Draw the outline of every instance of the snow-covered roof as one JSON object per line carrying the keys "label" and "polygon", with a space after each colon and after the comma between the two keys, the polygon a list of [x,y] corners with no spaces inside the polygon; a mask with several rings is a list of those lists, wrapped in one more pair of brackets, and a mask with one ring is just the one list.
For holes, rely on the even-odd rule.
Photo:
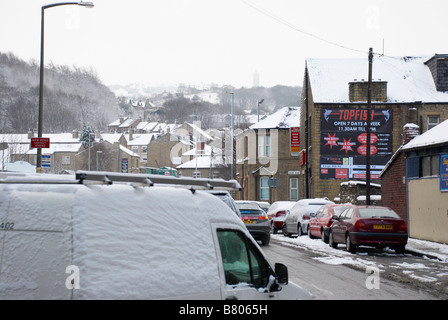
{"label": "snow-covered roof", "polygon": [[102,133],[101,135],[101,139],[104,139],[102,140],[107,141],[112,144],[120,141],[120,139],[123,134],[121,133]]}
{"label": "snow-covered roof", "polygon": [[118,127],[121,128],[126,128],[132,125],[136,120],[137,119],[128,118],[122,122]]}
{"label": "snow-covered roof", "polygon": [[405,151],[413,149],[442,144],[448,144],[448,120],[446,120],[433,128],[418,136],[412,139],[412,140],[402,147],[402,150]]}
{"label": "snow-covered roof", "polygon": [[[56,152],[79,152],[82,146],[82,143],[74,143],[70,144],[58,143],[51,143],[51,138],[50,141],[50,147],[48,148],[42,149],[42,154],[53,154]],[[34,148],[26,152],[26,154],[37,154],[37,150],[38,149]]]}
{"label": "snow-covered roof", "polygon": [[128,155],[133,157],[140,158],[140,156],[136,153],[135,153],[131,150],[121,145],[120,146],[120,151],[123,152]]}
{"label": "snow-covered roof", "polygon": [[[388,57],[384,56],[380,57],[375,56],[373,59],[372,74],[373,81],[387,81],[387,102],[410,102],[421,101],[425,103],[434,102],[448,102],[448,92],[437,92],[435,84],[430,69],[424,63],[429,60],[430,56],[422,57]],[[349,82],[363,81],[367,81],[368,77],[368,62],[367,57],[364,59],[307,59],[306,63],[314,102],[327,103],[350,103],[349,98]]]}
{"label": "snow-covered roof", "polygon": [[300,107],[283,107],[271,115],[268,116],[259,122],[255,124],[250,127],[252,129],[268,129],[281,128],[300,127]]}
{"label": "snow-covered roof", "polygon": [[107,125],[110,126],[119,126],[122,122],[123,119],[123,121],[129,118],[127,117],[125,117],[121,120],[122,119],[118,119]]}
{"label": "snow-covered roof", "polygon": [[[44,133],[43,132],[42,137],[46,138],[50,138],[50,145],[53,143],[79,143],[79,137],[77,138],[73,138],[73,134],[71,133],[62,133],[52,134]],[[27,134],[0,134],[0,142],[15,143],[30,143],[30,139]]]}
{"label": "snow-covered roof", "polygon": [[131,146],[134,145],[141,145],[145,146],[149,144],[155,137],[155,134],[150,133],[146,134],[142,134],[134,133],[133,136],[132,140],[129,139],[129,134],[126,134],[125,137],[127,141],[127,144]]}
{"label": "snow-covered roof", "polygon": [[[209,156],[201,156],[193,159],[178,166],[177,165],[177,169],[193,169],[197,167],[198,168],[204,168],[209,169],[211,164],[211,157]],[[224,165],[224,160],[220,157],[213,157],[212,160],[212,168],[213,168]]]}
{"label": "snow-covered roof", "polygon": [[136,127],[137,130],[147,131],[148,132],[152,131],[158,123],[159,122],[155,122],[141,121]]}

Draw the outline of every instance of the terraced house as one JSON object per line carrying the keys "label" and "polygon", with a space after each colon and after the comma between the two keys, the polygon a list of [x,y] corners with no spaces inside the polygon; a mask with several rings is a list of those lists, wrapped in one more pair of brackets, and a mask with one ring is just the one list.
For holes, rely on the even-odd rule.
{"label": "terraced house", "polygon": [[300,122],[301,131],[301,144],[305,159],[300,168],[299,189],[300,198],[311,197],[327,197],[333,200],[339,193],[341,182],[353,180],[366,180],[366,127],[368,116],[371,121],[371,153],[370,161],[372,182],[380,183],[379,176],[382,170],[395,152],[402,144],[403,127],[410,122],[418,126],[419,133],[425,132],[448,118],[448,55],[437,55],[426,57],[396,57],[374,56],[372,66],[372,113],[367,113],[368,58],[362,59],[307,59],[303,86]]}

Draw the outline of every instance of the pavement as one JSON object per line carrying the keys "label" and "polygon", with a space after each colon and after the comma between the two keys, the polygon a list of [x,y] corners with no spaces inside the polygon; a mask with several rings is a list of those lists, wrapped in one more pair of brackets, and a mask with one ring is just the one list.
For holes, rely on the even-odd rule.
{"label": "pavement", "polygon": [[409,238],[406,247],[406,251],[409,253],[420,256],[425,256],[432,259],[436,259],[443,262],[448,262],[448,244],[439,243],[425,240],[421,240],[413,238]]}

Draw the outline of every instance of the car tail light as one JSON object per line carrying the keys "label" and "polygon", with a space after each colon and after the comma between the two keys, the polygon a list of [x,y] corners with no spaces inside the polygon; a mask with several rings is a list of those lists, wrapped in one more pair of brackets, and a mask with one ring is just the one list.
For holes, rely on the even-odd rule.
{"label": "car tail light", "polygon": [[268,220],[268,216],[264,215],[260,215],[258,218],[258,220]]}
{"label": "car tail light", "polygon": [[402,221],[404,222],[400,223],[399,227],[399,231],[402,232],[407,232],[407,226],[406,222]]}
{"label": "car tail light", "polygon": [[278,211],[275,216],[278,217],[286,215],[286,211],[282,210],[283,211]]}
{"label": "car tail light", "polygon": [[366,229],[367,226],[365,222],[361,220],[357,220],[355,224],[355,226],[358,230],[362,230]]}

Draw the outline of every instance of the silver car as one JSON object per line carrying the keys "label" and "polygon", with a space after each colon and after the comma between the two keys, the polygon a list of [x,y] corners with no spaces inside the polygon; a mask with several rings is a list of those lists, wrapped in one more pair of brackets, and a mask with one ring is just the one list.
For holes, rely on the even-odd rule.
{"label": "silver car", "polygon": [[319,210],[322,205],[335,203],[325,198],[316,198],[314,199],[303,199],[298,201],[290,210],[290,214],[286,216],[283,226],[283,234],[286,236],[290,236],[293,234],[298,234],[298,237],[308,233],[308,223],[310,218],[315,216],[316,212]]}
{"label": "silver car", "polygon": [[265,211],[260,208],[258,204],[251,202],[243,203],[245,202],[236,203],[241,215],[241,217],[247,228],[249,232],[253,237],[255,239],[261,241],[262,245],[268,245],[270,241],[270,223],[267,215]]}

